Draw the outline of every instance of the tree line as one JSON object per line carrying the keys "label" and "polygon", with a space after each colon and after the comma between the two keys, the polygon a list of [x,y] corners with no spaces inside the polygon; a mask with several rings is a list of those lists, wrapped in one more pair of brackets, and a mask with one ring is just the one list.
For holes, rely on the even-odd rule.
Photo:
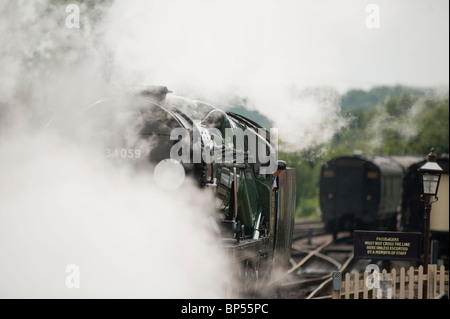
{"label": "tree line", "polygon": [[279,158],[287,160],[290,166],[296,168],[297,186],[297,203],[296,218],[320,218],[319,203],[319,180],[321,166],[327,161],[337,156],[350,155],[357,150],[369,155],[419,155],[423,156],[427,155],[432,147],[440,154],[449,153],[449,94],[448,87],[442,88],[414,88],[402,86],[383,86],[365,90],[356,89],[347,91],[341,98],[341,115],[347,119],[349,124],[333,136],[332,140],[325,144],[315,146],[299,152],[291,152],[283,148],[281,143]]}

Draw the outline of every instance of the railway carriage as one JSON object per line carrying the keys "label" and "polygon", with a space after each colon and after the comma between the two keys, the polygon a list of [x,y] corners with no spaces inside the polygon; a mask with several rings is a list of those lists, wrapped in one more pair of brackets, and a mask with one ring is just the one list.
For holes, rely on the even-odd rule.
{"label": "railway carriage", "polygon": [[397,217],[400,212],[402,193],[402,186],[405,169],[411,162],[418,160],[413,157],[394,158],[379,156],[370,156],[357,154],[353,156],[343,156],[334,158],[323,165],[321,169],[320,182],[320,207],[322,211],[322,217],[326,225],[326,230],[336,236],[339,231],[352,231],[356,229],[381,230],[397,230]]}

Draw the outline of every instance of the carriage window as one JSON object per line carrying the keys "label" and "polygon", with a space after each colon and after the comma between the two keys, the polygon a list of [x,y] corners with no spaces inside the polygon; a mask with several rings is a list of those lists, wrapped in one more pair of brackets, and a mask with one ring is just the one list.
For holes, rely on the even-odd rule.
{"label": "carriage window", "polygon": [[375,171],[368,171],[367,174],[367,178],[370,179],[377,179],[378,177],[378,173]]}
{"label": "carriage window", "polygon": [[327,169],[329,170],[324,170],[323,172],[323,176],[326,178],[332,178],[336,175],[335,174],[334,170],[331,170]]}

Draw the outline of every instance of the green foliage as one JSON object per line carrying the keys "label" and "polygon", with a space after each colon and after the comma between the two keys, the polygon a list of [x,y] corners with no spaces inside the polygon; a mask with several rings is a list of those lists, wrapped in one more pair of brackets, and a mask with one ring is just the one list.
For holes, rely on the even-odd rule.
{"label": "green foliage", "polygon": [[415,119],[416,124],[418,128],[418,135],[413,138],[410,144],[411,152],[419,154],[426,154],[433,146],[438,153],[449,153],[449,100],[447,96],[447,99],[437,100],[430,99],[425,101],[425,106],[423,110]]}
{"label": "green foliage", "polygon": [[423,95],[426,91],[423,89],[410,88],[402,86],[381,86],[379,87],[375,87],[368,91],[357,89],[352,89],[345,93],[342,97],[342,111],[354,110],[358,110],[369,111],[375,108],[391,97],[399,96],[405,93],[414,93],[414,95]]}
{"label": "green foliage", "polygon": [[405,114],[417,100],[417,97],[407,93],[403,93],[400,95],[391,97],[384,103],[384,107],[388,115],[395,117],[399,117]]}
{"label": "green foliage", "polygon": [[[368,91],[352,90],[343,95],[341,116],[349,119],[349,125],[335,134],[328,145],[319,145],[301,152],[280,152],[279,157],[288,161],[289,166],[296,168],[297,186],[297,201],[296,218],[319,217],[316,210],[319,206],[319,187],[320,169],[323,163],[334,157],[353,154],[354,150],[359,150],[366,154],[395,155],[426,155],[433,146],[438,154],[449,153],[449,100],[448,91],[444,94],[437,94],[432,90],[397,86],[393,87],[377,87]],[[318,149],[326,149],[325,153],[318,151]]]}
{"label": "green foliage", "polygon": [[371,109],[377,106],[380,101],[379,97],[372,95],[365,91],[357,89],[355,89],[347,92],[342,98],[342,110],[344,111],[357,109],[366,111]]}
{"label": "green foliage", "polygon": [[318,208],[319,206],[319,201],[317,196],[313,196],[315,197],[303,198],[301,204],[302,205],[297,205],[297,208],[295,214],[295,218],[302,219],[316,219],[320,218],[320,212]]}

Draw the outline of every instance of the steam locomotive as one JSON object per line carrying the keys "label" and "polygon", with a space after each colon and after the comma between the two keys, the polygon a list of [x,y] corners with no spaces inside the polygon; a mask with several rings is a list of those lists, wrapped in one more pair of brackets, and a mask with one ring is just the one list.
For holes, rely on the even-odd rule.
{"label": "steam locomotive", "polygon": [[84,109],[76,119],[88,132],[91,127],[97,132],[95,137],[89,135],[88,139],[98,138],[105,149],[105,155],[111,159],[124,158],[133,162],[137,168],[150,163],[156,167],[164,162],[170,170],[182,170],[182,174],[195,181],[204,191],[205,196],[212,196],[216,204],[211,224],[219,239],[221,249],[225,250],[234,265],[231,277],[237,290],[232,295],[255,296],[262,292],[286,272],[289,264],[294,222],[295,202],[295,171],[287,166],[286,162],[276,159],[276,145],[271,141],[270,132],[251,120],[235,113],[224,111],[206,103],[173,95],[166,87],[148,87],[143,90],[99,101]]}

